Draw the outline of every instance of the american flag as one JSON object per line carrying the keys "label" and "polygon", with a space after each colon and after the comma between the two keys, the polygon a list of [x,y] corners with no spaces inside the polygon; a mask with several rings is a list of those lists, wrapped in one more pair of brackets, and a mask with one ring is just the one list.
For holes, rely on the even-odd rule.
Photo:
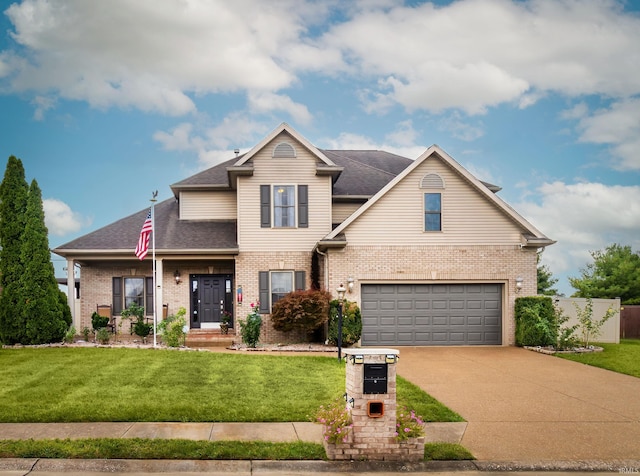
{"label": "american flag", "polygon": [[142,227],[139,238],[138,243],[135,250],[135,254],[140,260],[144,260],[148,252],[149,246],[150,236],[153,230],[151,216],[151,208],[148,213],[147,217]]}

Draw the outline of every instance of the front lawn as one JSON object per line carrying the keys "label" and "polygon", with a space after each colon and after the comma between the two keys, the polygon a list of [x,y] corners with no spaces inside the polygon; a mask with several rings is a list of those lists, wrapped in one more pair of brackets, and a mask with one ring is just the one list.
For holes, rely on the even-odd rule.
{"label": "front lawn", "polygon": [[640,340],[636,339],[621,339],[619,344],[615,344],[599,343],[598,346],[603,347],[604,351],[600,352],[573,354],[555,354],[559,357],[578,362],[637,377],[640,377]]}
{"label": "front lawn", "polygon": [[[206,422],[272,422],[307,421],[320,405],[327,404],[344,392],[345,382],[344,366],[333,357],[319,356],[277,356],[139,349],[87,348],[61,348],[0,349],[0,422],[163,421]],[[464,421],[459,416],[404,379],[398,377],[398,402],[414,410],[428,421]]]}

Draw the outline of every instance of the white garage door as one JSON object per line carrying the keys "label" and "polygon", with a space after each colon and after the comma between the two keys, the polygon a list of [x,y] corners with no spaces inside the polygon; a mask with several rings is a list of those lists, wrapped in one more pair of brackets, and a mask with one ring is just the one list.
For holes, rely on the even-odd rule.
{"label": "white garage door", "polygon": [[363,284],[361,306],[363,324],[362,345],[498,345],[502,343],[502,284]]}

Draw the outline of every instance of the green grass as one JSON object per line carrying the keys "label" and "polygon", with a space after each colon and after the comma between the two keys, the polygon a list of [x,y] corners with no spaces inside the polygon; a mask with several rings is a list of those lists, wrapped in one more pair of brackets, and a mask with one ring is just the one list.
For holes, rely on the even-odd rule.
{"label": "green grass", "polygon": [[324,447],[320,444],[304,442],[278,443],[260,442],[217,441],[215,442],[172,439],[116,439],[104,438],[100,439],[4,440],[0,440],[0,458],[52,458],[75,459],[178,459],[201,460],[320,460],[326,458]]}
{"label": "green grass", "polygon": [[[213,460],[326,460],[325,448],[320,444],[300,442],[281,443],[223,441],[214,442],[185,440],[131,439],[54,439],[52,440],[0,440],[0,458],[47,458],[70,459],[140,459]],[[444,443],[426,443],[425,448],[425,460],[469,460],[474,458],[467,450],[459,445]]]}
{"label": "green grass", "polygon": [[640,377],[640,340],[636,339],[621,339],[619,344],[614,344],[600,343],[595,345],[605,348],[603,352],[599,352],[576,354],[555,354],[559,357],[597,367],[636,377]]}
{"label": "green grass", "polygon": [[[323,356],[276,356],[138,349],[83,348],[27,348],[23,349],[0,349],[0,422],[172,421],[193,422],[269,422],[307,421],[320,407],[344,392],[345,379],[344,366],[335,359]],[[398,378],[398,401],[422,415],[426,421],[463,421],[460,417],[405,380]]]}

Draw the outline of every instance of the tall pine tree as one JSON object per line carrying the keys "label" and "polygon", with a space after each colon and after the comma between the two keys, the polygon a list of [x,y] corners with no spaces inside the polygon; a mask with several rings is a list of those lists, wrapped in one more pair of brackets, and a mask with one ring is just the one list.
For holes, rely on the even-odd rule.
{"label": "tall pine tree", "polygon": [[48,233],[44,220],[44,214],[41,191],[35,178],[31,184],[28,197],[25,219],[24,237],[22,241],[21,257],[24,264],[24,271],[20,279],[20,307],[17,311],[23,313],[25,319],[27,343],[32,344],[38,344],[54,342],[60,342],[66,333],[67,327],[59,297],[59,291],[49,250]]}
{"label": "tall pine tree", "polygon": [[3,181],[0,185],[0,283],[2,290],[0,297],[0,341],[6,344],[13,344],[23,342],[26,338],[26,327],[23,314],[17,312],[20,287],[19,279],[23,272],[24,268],[21,256],[22,240],[24,235],[25,221],[25,215],[29,188],[25,178],[25,173],[21,160],[11,155],[8,161]]}

